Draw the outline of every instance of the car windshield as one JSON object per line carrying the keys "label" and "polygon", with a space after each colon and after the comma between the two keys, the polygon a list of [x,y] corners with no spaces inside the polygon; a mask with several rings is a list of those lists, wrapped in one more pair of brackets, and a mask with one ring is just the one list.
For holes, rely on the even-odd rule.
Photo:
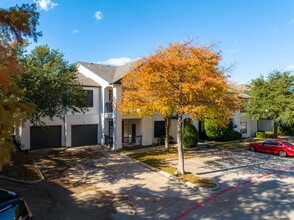
{"label": "car windshield", "polygon": [[293,146],[293,145],[287,142],[282,142],[287,146]]}

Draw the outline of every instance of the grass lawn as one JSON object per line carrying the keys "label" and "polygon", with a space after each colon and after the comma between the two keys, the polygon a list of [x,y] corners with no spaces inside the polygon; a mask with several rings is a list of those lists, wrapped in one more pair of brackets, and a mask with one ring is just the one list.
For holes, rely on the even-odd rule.
{"label": "grass lawn", "polygon": [[[169,153],[167,153],[163,151],[156,151],[140,153],[131,154],[127,155],[151,166],[159,169],[170,174],[201,187],[211,188],[216,187],[216,184],[206,179],[202,178],[190,173],[186,173],[185,175],[175,175],[176,168],[168,165],[168,164],[162,162],[162,160],[174,158],[177,158],[177,149],[175,148],[171,148]],[[184,156],[189,156],[193,154],[191,154],[187,152],[184,152]]]}
{"label": "grass lawn", "polygon": [[0,175],[21,180],[31,181],[36,180],[38,180],[42,178],[37,167],[32,160],[28,152],[24,151],[16,151],[16,152],[12,154],[12,164],[3,166],[2,170],[0,171]]}

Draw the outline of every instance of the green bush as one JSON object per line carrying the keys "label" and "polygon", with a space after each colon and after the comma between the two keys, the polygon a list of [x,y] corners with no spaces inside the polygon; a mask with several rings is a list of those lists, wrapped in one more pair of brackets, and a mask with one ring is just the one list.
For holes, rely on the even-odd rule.
{"label": "green bush", "polygon": [[[284,124],[280,124],[282,125],[278,126],[278,134],[287,135],[294,135],[294,125]],[[273,129],[274,131],[274,128]]]}
{"label": "green bush", "polygon": [[232,130],[226,130],[223,135],[223,140],[226,141],[238,140],[239,139],[242,137],[242,134],[239,132]]}
{"label": "green bush", "polygon": [[206,134],[205,131],[201,131],[199,135],[199,139],[204,140],[209,140],[209,138]]}
{"label": "green bush", "polygon": [[221,131],[222,131],[221,127],[212,122],[208,119],[206,119],[204,123],[204,128],[207,136],[210,138],[214,139],[221,138]]}
{"label": "green bush", "polygon": [[268,131],[264,131],[266,132],[256,132],[255,137],[258,138],[273,138],[274,136],[274,132]]}
{"label": "green bush", "polygon": [[195,126],[191,124],[186,124],[182,132],[182,138],[183,146],[186,148],[196,147],[198,143],[199,139],[198,134],[198,132]]}
{"label": "green bush", "polygon": [[256,138],[266,138],[265,132],[256,132],[255,135]]}
{"label": "green bush", "polygon": [[268,131],[266,131],[265,134],[266,138],[274,138],[274,132]]}
{"label": "green bush", "polygon": [[[163,135],[159,137],[157,141],[157,143],[159,146],[164,145],[165,145],[165,140],[166,136],[164,135]],[[171,136],[169,136],[169,144],[173,143],[173,137]]]}

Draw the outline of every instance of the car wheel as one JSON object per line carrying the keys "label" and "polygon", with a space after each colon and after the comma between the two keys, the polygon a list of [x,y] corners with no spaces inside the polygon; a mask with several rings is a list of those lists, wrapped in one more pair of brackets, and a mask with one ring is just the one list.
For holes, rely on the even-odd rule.
{"label": "car wheel", "polygon": [[257,149],[253,146],[250,146],[249,150],[255,152],[256,150]]}
{"label": "car wheel", "polygon": [[279,151],[279,154],[278,152],[279,156],[284,157],[288,156],[286,155],[288,154],[284,151]]}

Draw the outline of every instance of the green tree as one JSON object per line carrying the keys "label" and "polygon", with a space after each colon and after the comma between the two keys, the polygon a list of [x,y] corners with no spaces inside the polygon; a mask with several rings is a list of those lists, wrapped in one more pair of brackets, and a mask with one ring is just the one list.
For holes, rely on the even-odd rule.
{"label": "green tree", "polygon": [[274,72],[269,73],[267,77],[261,76],[253,81],[249,84],[247,92],[249,96],[247,103],[247,112],[245,115],[250,117],[253,120],[270,119],[274,119],[274,137],[277,137],[278,126],[280,122],[286,122],[290,124],[294,123],[294,83],[294,76],[291,76],[289,72],[272,71]]}
{"label": "green tree", "polygon": [[19,84],[24,94],[24,101],[33,103],[36,105],[36,109],[30,121],[35,124],[43,124],[42,119],[44,117],[48,117],[51,119],[55,117],[63,118],[65,112],[70,111],[73,113],[80,112],[84,112],[87,110],[86,95],[85,91],[82,90],[82,86],[78,80],[76,74],[76,64],[70,64],[58,50],[50,50],[46,44],[45,46],[38,46],[29,54],[25,56],[22,60],[23,65],[26,69],[25,73],[21,75],[21,79]]}
{"label": "green tree", "polygon": [[17,6],[6,9],[0,9],[0,170],[3,165],[9,163],[11,159],[11,153],[15,148],[11,141],[14,128],[21,125],[26,120],[29,118],[33,110],[33,106],[29,103],[22,102],[22,93],[17,84],[21,73],[25,70],[18,64],[18,55],[17,50],[23,43],[25,38],[30,37],[36,41],[39,36],[41,36],[41,33],[36,31],[36,27],[38,23],[39,14],[36,10],[36,5],[23,4],[21,7]]}

